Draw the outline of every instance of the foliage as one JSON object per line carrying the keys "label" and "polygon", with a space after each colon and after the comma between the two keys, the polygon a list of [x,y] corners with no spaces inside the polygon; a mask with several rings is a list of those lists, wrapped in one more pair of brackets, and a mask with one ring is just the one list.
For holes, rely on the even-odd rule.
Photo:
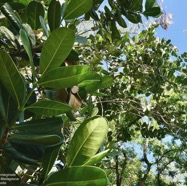
{"label": "foliage", "polygon": [[[1,150],[0,163],[0,173],[16,173],[19,178],[19,183],[8,182],[12,185],[53,185],[78,185],[101,185],[114,184],[114,180],[117,185],[127,184],[129,179],[133,180],[132,184],[146,184],[153,180],[159,184],[165,180],[161,178],[163,174],[176,175],[167,166],[173,161],[180,171],[185,171],[184,160],[181,155],[185,148],[186,127],[186,66],[183,62],[186,58],[186,54],[179,56],[175,47],[168,41],[154,37],[156,26],[152,26],[147,30],[141,31],[138,35],[132,36],[126,31],[123,35],[120,30],[125,30],[129,23],[142,23],[142,18],[157,17],[161,16],[161,9],[155,0],[107,1],[102,12],[100,8],[104,0],[67,0],[63,4],[55,0],[35,1],[17,0],[1,1],[0,44],[0,145]],[[174,144],[165,146],[158,145],[151,139],[163,139],[168,134],[181,141],[182,145]],[[123,148],[130,140],[141,145],[143,150],[143,155],[140,159],[130,148]],[[92,22],[91,32],[81,31],[80,27],[85,23]],[[154,153],[154,162],[150,162],[147,157],[148,150]],[[158,180],[150,170],[154,165],[157,169]],[[55,163],[58,170],[54,171]],[[133,167],[138,166],[138,171]],[[114,175],[113,166],[116,170]],[[131,172],[130,177],[127,172]],[[143,164],[146,168],[142,169]]]}

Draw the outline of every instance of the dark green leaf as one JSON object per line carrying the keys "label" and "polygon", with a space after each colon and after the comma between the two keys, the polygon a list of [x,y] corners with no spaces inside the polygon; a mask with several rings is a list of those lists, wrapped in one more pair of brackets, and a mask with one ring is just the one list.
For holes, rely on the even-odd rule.
{"label": "dark green leaf", "polygon": [[70,19],[74,19],[84,14],[90,10],[92,6],[93,2],[93,0],[70,0],[67,2],[67,6],[65,11],[64,18],[66,20]]}
{"label": "dark green leaf", "polygon": [[42,49],[40,61],[40,69],[43,74],[50,70],[51,70],[60,66],[69,54],[71,50],[75,40],[75,36],[74,32],[70,29],[66,28],[59,28],[52,32],[52,33],[44,45]]}
{"label": "dark green leaf", "polygon": [[74,166],[76,167],[71,167],[64,169],[61,170],[53,174],[49,177],[45,183],[45,186],[49,186],[54,184],[56,186],[86,186],[91,185],[96,186],[106,186],[107,184],[107,178],[105,172],[101,169],[96,167],[86,166]]}
{"label": "dark green leaf", "polygon": [[61,21],[61,7],[62,9],[60,2],[57,0],[52,0],[50,3],[48,10],[48,22],[51,32],[57,28],[59,28]]}
{"label": "dark green leaf", "polygon": [[100,117],[94,117],[82,123],[76,131],[70,143],[67,156],[67,162],[68,166],[82,165],[83,164],[95,155],[102,144],[106,135],[108,128],[107,122],[104,118]]}
{"label": "dark green leaf", "polygon": [[84,80],[84,79],[89,72],[90,71],[90,67],[88,66],[77,66],[73,65],[75,66],[71,66],[61,67],[57,68],[48,72],[42,76],[39,82],[39,84],[47,87],[54,88],[66,88],[71,87],[78,84],[79,83]]}
{"label": "dark green leaf", "polygon": [[140,14],[132,13],[126,13],[126,15],[125,15],[127,19],[131,22],[136,24],[137,23],[141,23],[142,22],[141,15]]}
{"label": "dark green leaf", "polygon": [[144,11],[143,13],[145,16],[149,16],[156,17],[160,15],[161,14],[161,10],[160,7],[153,7],[149,9]]}
{"label": "dark green leaf", "polygon": [[19,72],[10,56],[3,50],[1,50],[0,53],[0,67],[1,65],[0,72],[0,81],[1,81],[3,85],[11,96],[18,104],[19,110],[23,104],[25,97],[25,84],[22,77]]}
{"label": "dark green leaf", "polygon": [[146,11],[147,10],[151,9],[156,2],[156,0],[146,0],[145,7]]}
{"label": "dark green leaf", "polygon": [[44,8],[42,4],[38,2],[34,1],[32,1],[28,4],[27,8],[27,12],[28,22],[32,28],[36,30],[37,29],[40,27],[40,23],[39,16],[45,17],[44,16]]}
{"label": "dark green leaf", "polygon": [[131,0],[130,3],[130,10],[133,11],[142,11],[142,6],[143,0]]}
{"label": "dark green leaf", "polygon": [[71,110],[71,107],[67,105],[60,102],[48,100],[43,100],[39,101],[33,104],[26,108],[30,111],[39,115],[52,116],[54,116],[62,114],[67,112]]}
{"label": "dark green leaf", "polygon": [[46,133],[51,133],[55,131],[59,131],[61,129],[63,122],[61,118],[47,118],[45,119],[35,120],[29,121],[22,123],[14,125],[12,129],[14,129],[18,131],[18,132],[31,133],[36,133],[34,134],[41,133],[39,134]]}

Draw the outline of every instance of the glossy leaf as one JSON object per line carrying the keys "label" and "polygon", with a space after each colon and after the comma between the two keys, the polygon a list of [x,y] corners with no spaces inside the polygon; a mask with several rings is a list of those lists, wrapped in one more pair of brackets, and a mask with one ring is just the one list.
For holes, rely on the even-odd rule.
{"label": "glossy leaf", "polygon": [[79,83],[84,80],[85,76],[89,73],[90,69],[90,67],[88,66],[77,66],[73,65],[75,66],[71,66],[61,67],[57,68],[48,72],[42,76],[39,82],[40,85],[52,88],[66,88],[71,87],[78,84]]}
{"label": "glossy leaf", "polygon": [[2,13],[6,16],[14,28],[18,31],[22,28],[23,28],[22,25],[22,21],[20,19],[9,4],[7,3],[5,3],[1,8]]}
{"label": "glossy leaf", "polygon": [[45,17],[44,16],[44,9],[43,5],[39,2],[35,1],[31,1],[28,5],[27,8],[27,12],[28,22],[31,27],[35,30],[39,28],[40,27],[40,23],[39,16]]}
{"label": "glossy leaf", "polygon": [[50,35],[48,39],[44,45],[42,49],[40,61],[40,69],[42,74],[46,73],[48,71],[56,68],[60,66],[64,61],[69,54],[71,50],[75,40],[75,36],[74,32],[70,29],[66,28],[58,28]]}
{"label": "glossy leaf", "polygon": [[146,11],[147,10],[151,9],[156,2],[156,0],[146,0],[145,7]]}
{"label": "glossy leaf", "polygon": [[59,145],[54,147],[50,147],[46,149],[44,156],[42,160],[42,165],[43,169],[42,174],[44,177],[45,178],[50,171],[53,166],[55,161],[57,158],[61,145],[61,144]]}
{"label": "glossy leaf", "polygon": [[48,10],[48,22],[50,29],[51,32],[57,28],[59,28],[61,21],[61,5],[59,1],[57,0],[52,0],[50,3]]}
{"label": "glossy leaf", "polygon": [[13,142],[22,143],[35,143],[39,145],[48,145],[46,146],[54,145],[60,142],[61,141],[61,137],[57,135],[47,135],[35,134],[29,133],[31,134],[26,133],[28,134],[21,133],[23,134],[18,133],[20,134],[12,134],[9,140]]}
{"label": "glossy leaf", "polygon": [[63,122],[61,118],[47,118],[45,119],[33,120],[18,124],[15,125],[11,128],[19,132],[29,133],[33,133],[37,134],[37,133],[41,134],[44,133],[48,133],[60,130],[62,126]]}
{"label": "glossy leaf", "polygon": [[23,105],[23,102],[25,98],[25,84],[23,79],[13,61],[9,55],[3,50],[1,50],[0,53],[0,67],[1,65],[0,72],[0,81],[1,81],[3,85],[11,96],[17,103],[19,108]]}
{"label": "glossy leaf", "polygon": [[39,101],[33,104],[26,108],[30,111],[39,115],[52,116],[54,116],[62,114],[67,112],[71,110],[71,107],[63,103],[55,101],[47,100],[43,100]]}
{"label": "glossy leaf", "polygon": [[66,20],[70,19],[74,19],[84,14],[90,10],[92,6],[93,2],[93,0],[69,0],[67,4],[66,11],[65,9],[64,19]]}
{"label": "glossy leaf", "polygon": [[84,165],[90,165],[90,166],[94,165],[98,163],[107,155],[110,150],[108,149],[106,150],[101,152],[97,154],[91,158],[86,162],[85,161]]}
{"label": "glossy leaf", "polygon": [[80,126],[76,131],[70,143],[67,156],[67,162],[68,166],[82,165],[83,164],[95,155],[102,144],[106,135],[108,128],[107,122],[104,118],[100,117],[94,117],[82,123]]}
{"label": "glossy leaf", "polygon": [[45,183],[45,186],[55,185],[56,186],[86,186],[90,185],[105,186],[107,185],[107,180],[106,173],[101,169],[96,167],[88,166],[77,166],[75,167],[71,167],[63,169],[57,172],[52,174],[47,180]]}

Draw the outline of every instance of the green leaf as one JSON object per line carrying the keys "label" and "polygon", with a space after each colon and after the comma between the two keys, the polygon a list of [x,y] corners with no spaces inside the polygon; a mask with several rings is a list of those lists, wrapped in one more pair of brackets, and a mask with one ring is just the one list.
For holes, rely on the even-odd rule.
{"label": "green leaf", "polygon": [[149,9],[144,11],[143,13],[145,16],[149,16],[156,17],[160,15],[161,14],[161,10],[160,7],[153,7]]}
{"label": "green leaf", "polygon": [[48,22],[51,32],[57,28],[59,28],[61,21],[61,6],[60,2],[56,0],[52,0],[50,3],[48,10]]}
{"label": "green leaf", "polygon": [[40,133],[40,134],[44,133],[48,133],[58,131],[61,129],[63,122],[61,118],[47,118],[45,119],[33,120],[18,124],[15,125],[11,128],[19,132],[30,133],[36,133],[34,134]]}
{"label": "green leaf", "polygon": [[87,42],[87,38],[82,36],[76,35],[76,40],[74,41],[82,44],[85,44]]}
{"label": "green leaf", "polygon": [[64,18],[66,20],[70,19],[74,19],[84,14],[90,10],[92,6],[93,2],[93,0],[69,0],[65,11]]}
{"label": "green leaf", "polygon": [[31,134],[26,133],[28,134],[22,133],[23,134],[18,133],[20,134],[12,134],[10,138],[9,139],[11,143],[11,141],[13,142],[22,143],[26,144],[26,143],[30,144],[31,143],[35,143],[39,145],[48,145],[46,146],[54,145],[60,142],[61,141],[61,137],[57,135],[47,135],[35,134],[29,133]]}
{"label": "green leaf", "polygon": [[95,73],[91,73],[87,75],[86,74],[84,81],[82,81],[79,85],[79,87],[84,87],[87,93],[92,93],[97,90],[100,86],[102,82],[101,76],[99,74]]}
{"label": "green leaf", "polygon": [[49,37],[48,29],[47,28],[47,24],[45,22],[44,18],[41,16],[39,16],[39,19],[42,27],[45,35],[48,37]]}
{"label": "green leaf", "polygon": [[23,28],[22,25],[22,21],[20,19],[9,4],[7,3],[5,3],[1,8],[2,13],[5,15],[15,29],[18,31],[22,28]]}
{"label": "green leaf", "polygon": [[137,23],[141,23],[142,22],[141,15],[136,13],[126,13],[126,15],[125,15],[127,19],[131,22],[136,24]]}
{"label": "green leaf", "polygon": [[60,66],[69,54],[71,50],[75,40],[75,34],[71,29],[65,28],[59,28],[52,32],[42,49],[40,61],[40,69],[43,74],[50,70],[54,69]]}
{"label": "green leaf", "polygon": [[99,87],[99,89],[106,88],[111,86],[113,82],[113,78],[110,76],[106,76],[108,75],[102,77],[102,83]]}
{"label": "green leaf", "polygon": [[42,160],[42,165],[43,169],[42,174],[44,177],[45,178],[50,171],[53,166],[55,161],[57,158],[61,145],[61,144],[59,145],[54,147],[50,147],[46,149],[44,156]]}
{"label": "green leaf", "polygon": [[53,185],[58,186],[86,186],[90,185],[105,186],[107,185],[107,180],[106,173],[101,169],[96,167],[88,166],[78,166],[74,167],[71,167],[63,169],[57,172],[52,174],[47,180],[45,183],[45,186],[49,186]]}
{"label": "green leaf", "polygon": [[90,71],[90,67],[88,66],[77,66],[73,65],[73,66],[60,67],[50,71],[43,75],[40,80],[39,83],[41,85],[52,88],[66,88],[71,87],[78,84],[79,83],[84,80],[84,79],[89,72]]}
{"label": "green leaf", "polygon": [[107,122],[104,118],[100,117],[94,117],[82,123],[78,129],[76,131],[70,143],[67,156],[67,162],[68,166],[82,165],[83,164],[95,155],[102,144],[105,138],[108,128]]}
{"label": "green leaf", "polygon": [[97,154],[91,158],[86,162],[85,161],[84,165],[93,165],[98,163],[107,155],[110,150],[111,149],[107,149],[107,150],[101,152]]}
{"label": "green leaf", "polygon": [[18,105],[19,110],[23,104],[25,97],[25,84],[23,79],[10,56],[4,50],[0,50],[0,67],[1,65],[0,72],[0,81],[1,81],[3,85],[11,96],[17,103]]}
{"label": "green leaf", "polygon": [[33,46],[36,44],[36,40],[35,35],[32,29],[29,24],[25,23],[27,24],[22,24],[23,28],[26,32]]}
{"label": "green leaf", "polygon": [[29,58],[30,63],[32,70],[32,72],[34,80],[35,80],[36,74],[34,65],[32,53],[29,39],[27,34],[25,30],[21,29],[20,31],[20,35],[22,43],[24,47]]}
{"label": "green leaf", "polygon": [[130,3],[130,10],[133,11],[142,11],[142,6],[143,0],[131,0]]}
{"label": "green leaf", "polygon": [[28,4],[27,9],[27,14],[28,22],[33,29],[35,30],[39,28],[40,27],[40,23],[39,16],[45,17],[44,16],[45,13],[43,5],[41,3],[34,1],[32,1]]}
{"label": "green leaf", "polygon": [[71,110],[71,107],[67,105],[60,102],[48,100],[43,100],[39,101],[33,104],[26,108],[30,111],[39,115],[52,116],[54,116],[62,114],[67,112]]}
{"label": "green leaf", "polygon": [[145,7],[146,11],[147,10],[151,9],[156,2],[156,0],[146,0]]}

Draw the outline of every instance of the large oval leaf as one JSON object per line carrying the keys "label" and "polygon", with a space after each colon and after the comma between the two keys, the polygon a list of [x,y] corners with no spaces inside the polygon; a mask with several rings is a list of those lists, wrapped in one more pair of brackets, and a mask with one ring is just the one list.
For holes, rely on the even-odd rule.
{"label": "large oval leaf", "polygon": [[69,0],[65,11],[64,18],[64,19],[68,20],[66,19],[73,19],[78,17],[84,14],[90,10],[92,6],[93,2],[93,0]]}
{"label": "large oval leaf", "polygon": [[13,129],[19,131],[17,132],[32,133],[36,133],[34,134],[43,133],[47,133],[57,131],[61,129],[63,122],[64,121],[60,118],[47,118],[45,119],[33,120],[18,124],[15,125],[11,128]]}
{"label": "large oval leaf", "polygon": [[71,50],[75,40],[75,34],[71,29],[65,28],[59,28],[52,32],[52,33],[44,45],[42,49],[40,61],[40,69],[42,74],[46,73],[47,71],[51,70],[60,66],[69,54]]}
{"label": "large oval leaf", "polygon": [[90,71],[90,67],[88,66],[69,66],[65,67],[60,67],[55,69],[48,72],[42,76],[39,82],[39,84],[45,86],[45,87],[56,88],[66,88],[71,87],[78,84],[79,83],[84,80],[84,79],[89,72]]}
{"label": "large oval leaf", "polygon": [[90,185],[101,186],[106,186],[107,184],[107,180],[106,173],[101,169],[96,167],[88,166],[78,166],[74,167],[70,167],[65,169],[63,169],[58,172],[52,174],[47,180],[45,184],[45,186],[49,186],[53,185],[58,186],[86,186]]}
{"label": "large oval leaf", "polygon": [[94,117],[82,123],[80,126],[76,131],[70,143],[67,156],[67,160],[68,166],[82,165],[83,164],[95,155],[102,144],[107,133],[108,127],[107,122],[104,118],[100,117]]}
{"label": "large oval leaf", "polygon": [[15,64],[10,56],[3,50],[1,50],[0,53],[0,67],[1,65],[0,72],[0,81],[1,81],[3,85],[11,96],[17,103],[19,108],[22,106],[25,98],[25,84],[22,77],[18,71],[18,70],[15,65]]}
{"label": "large oval leaf", "polygon": [[39,115],[52,116],[54,116],[62,114],[67,112],[71,110],[71,107],[67,105],[60,102],[48,100],[41,100],[43,101],[39,101],[33,104],[26,108],[30,111]]}
{"label": "large oval leaf", "polygon": [[31,1],[27,7],[27,12],[28,22],[32,28],[36,30],[37,29],[40,27],[40,23],[39,16],[45,17],[44,16],[45,13],[43,5],[40,3],[35,1]]}
{"label": "large oval leaf", "polygon": [[49,26],[51,31],[56,30],[54,29],[59,28],[61,21],[61,8],[62,10],[60,2],[56,0],[52,0],[50,3],[48,10],[48,20]]}

